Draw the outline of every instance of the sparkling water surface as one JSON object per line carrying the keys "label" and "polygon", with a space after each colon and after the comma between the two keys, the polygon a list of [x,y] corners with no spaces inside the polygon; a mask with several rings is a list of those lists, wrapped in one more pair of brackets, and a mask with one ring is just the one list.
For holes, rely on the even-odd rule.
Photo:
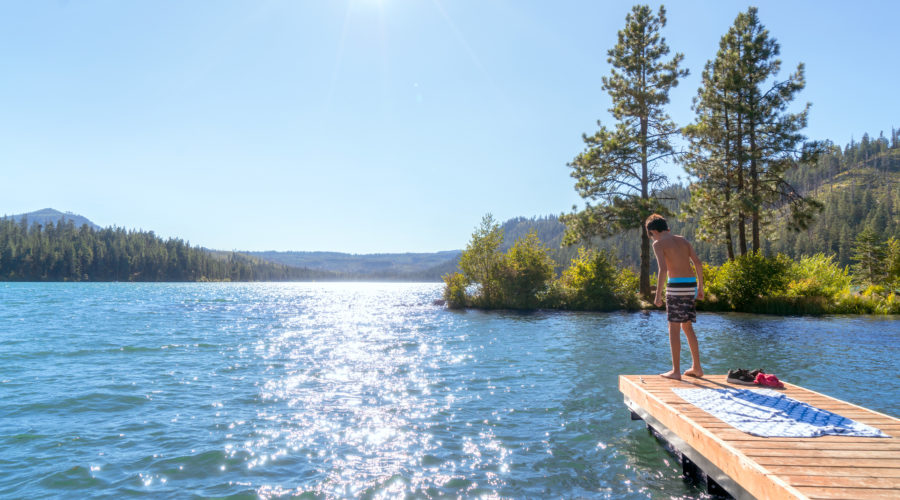
{"label": "sparkling water surface", "polygon": [[[441,294],[437,284],[134,284],[0,283],[0,498],[148,496],[154,498],[226,497],[377,498],[484,497],[519,498],[700,498],[705,495],[682,479],[679,467],[639,422],[631,422],[617,387],[617,374],[658,373],[670,368],[664,313],[453,312],[432,304]],[[882,317],[783,318],[738,314],[700,314],[696,328],[707,373],[723,373],[732,367],[763,368],[788,381],[895,416],[900,415],[900,320]]]}

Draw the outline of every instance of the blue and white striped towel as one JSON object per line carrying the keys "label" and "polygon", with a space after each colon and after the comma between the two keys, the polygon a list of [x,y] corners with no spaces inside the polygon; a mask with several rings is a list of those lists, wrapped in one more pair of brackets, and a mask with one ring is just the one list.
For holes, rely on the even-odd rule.
{"label": "blue and white striped towel", "polygon": [[890,437],[880,430],[788,397],[781,393],[770,389],[751,390],[747,389],[694,389],[672,388],[678,396],[740,430],[756,436],[767,437],[814,437],[828,435],[838,435],[868,437]]}

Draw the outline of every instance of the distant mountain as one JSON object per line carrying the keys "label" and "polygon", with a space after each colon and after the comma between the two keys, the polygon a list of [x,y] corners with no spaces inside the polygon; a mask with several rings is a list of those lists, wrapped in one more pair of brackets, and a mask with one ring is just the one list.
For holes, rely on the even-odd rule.
{"label": "distant mountain", "polygon": [[72,221],[76,228],[86,224],[94,230],[100,230],[102,228],[85,217],[71,212],[61,212],[52,208],[46,208],[39,210],[26,213],[0,217],[0,219],[11,219],[18,223],[23,217],[26,218],[28,225],[36,224],[46,225],[50,223],[56,224],[60,221]]}
{"label": "distant mountain", "polygon": [[442,275],[455,271],[461,250],[453,250],[431,253],[362,254],[354,254],[334,252],[284,252],[270,251],[241,253],[272,262],[284,265],[339,273],[351,279],[365,279],[384,280],[391,279],[425,281],[439,281]]}

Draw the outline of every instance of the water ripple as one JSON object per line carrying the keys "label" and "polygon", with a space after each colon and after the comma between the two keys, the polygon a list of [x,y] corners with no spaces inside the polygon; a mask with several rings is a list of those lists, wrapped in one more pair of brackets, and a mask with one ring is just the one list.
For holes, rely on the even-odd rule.
{"label": "water ripple", "polygon": [[[617,388],[617,374],[662,371],[669,359],[662,314],[592,314],[451,312],[431,305],[440,292],[438,285],[394,284],[0,284],[0,425],[0,497],[80,496],[227,497],[372,498],[462,496],[521,497],[698,498],[703,495],[681,479],[679,467],[640,425],[629,420]],[[708,372],[723,372],[733,366],[763,366],[794,382],[891,414],[898,414],[898,381],[881,376],[888,367],[897,365],[900,323],[886,318],[764,318],[756,315],[701,315],[698,331]],[[822,380],[821,372],[853,370],[853,380]]]}

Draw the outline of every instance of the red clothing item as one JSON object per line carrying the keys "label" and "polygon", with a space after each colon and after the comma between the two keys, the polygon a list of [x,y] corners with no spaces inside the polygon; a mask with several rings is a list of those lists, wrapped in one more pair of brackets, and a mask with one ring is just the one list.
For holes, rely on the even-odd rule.
{"label": "red clothing item", "polygon": [[755,383],[760,385],[772,387],[777,388],[784,388],[784,384],[773,374],[769,374],[759,373],[755,379]]}

